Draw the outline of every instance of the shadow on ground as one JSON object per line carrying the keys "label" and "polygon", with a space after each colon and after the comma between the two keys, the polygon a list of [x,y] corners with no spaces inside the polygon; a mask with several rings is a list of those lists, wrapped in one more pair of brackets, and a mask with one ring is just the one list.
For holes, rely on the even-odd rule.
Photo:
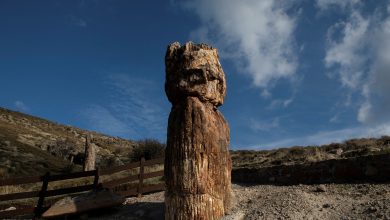
{"label": "shadow on ground", "polygon": [[136,202],[136,203],[124,205],[116,207],[98,210],[87,214],[72,217],[67,219],[79,219],[85,217],[85,219],[118,219],[141,220],[164,220],[164,202]]}

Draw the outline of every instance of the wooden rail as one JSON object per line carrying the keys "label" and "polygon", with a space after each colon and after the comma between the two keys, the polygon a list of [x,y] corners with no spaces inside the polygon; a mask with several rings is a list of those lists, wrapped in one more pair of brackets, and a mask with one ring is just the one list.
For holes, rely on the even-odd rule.
{"label": "wooden rail", "polygon": [[[5,218],[13,217],[17,215],[34,214],[35,217],[39,217],[48,207],[44,206],[45,198],[62,195],[83,192],[91,190],[96,190],[101,187],[110,189],[123,196],[142,196],[142,194],[152,192],[165,190],[165,184],[163,183],[152,185],[145,185],[144,181],[146,179],[164,176],[164,170],[146,173],[145,172],[145,167],[164,163],[164,158],[160,158],[149,160],[142,159],[138,162],[131,163],[99,170],[99,169],[89,171],[66,174],[54,175],[47,173],[43,176],[35,176],[4,179],[0,179],[0,187],[7,186],[13,186],[25,184],[41,183],[41,190],[37,191],[22,192],[0,195],[0,201],[6,201],[24,199],[34,198],[38,197],[37,206],[29,206],[8,211],[0,211],[0,219]],[[74,179],[85,177],[94,177],[93,184],[84,185],[58,189],[48,190],[48,186],[50,182]],[[111,175],[123,171],[135,169],[139,167],[139,171],[137,175],[132,175],[100,183],[99,182],[101,176],[106,175]],[[117,190],[118,186],[135,181],[139,182],[133,187],[129,189]]]}

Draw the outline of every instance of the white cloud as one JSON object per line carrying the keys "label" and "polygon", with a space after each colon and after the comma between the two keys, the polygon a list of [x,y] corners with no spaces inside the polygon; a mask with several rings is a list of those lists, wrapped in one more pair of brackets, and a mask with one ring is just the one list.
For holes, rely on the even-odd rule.
{"label": "white cloud", "polygon": [[226,58],[233,59],[237,66],[238,71],[246,73],[253,79],[253,84],[258,87],[268,91],[278,79],[293,79],[298,66],[294,34],[297,23],[297,15],[290,15],[286,11],[292,8],[291,2],[271,0],[254,1],[256,0],[236,1],[216,0],[212,1],[204,0],[196,0],[185,4],[186,8],[196,13],[200,19],[202,24],[197,30],[192,33],[192,37],[199,40],[213,43],[221,52],[221,57]]}
{"label": "white cloud", "polygon": [[[337,70],[343,85],[352,89],[355,89],[359,87],[364,73],[367,57],[364,51],[367,41],[367,35],[369,20],[362,17],[359,12],[353,10],[348,22],[341,22],[334,25],[329,29],[328,34],[329,48],[328,46],[325,59],[326,67],[338,67]],[[342,35],[342,39],[338,41],[334,40],[336,33]]]}
{"label": "white cloud", "polygon": [[18,100],[14,102],[14,107],[17,108],[15,109],[23,112],[27,112],[29,109],[25,103],[19,100]]}
{"label": "white cloud", "polygon": [[[366,125],[377,126],[375,125],[386,123],[390,124],[390,90],[389,86],[390,80],[390,18],[389,11],[385,12],[383,7],[378,7],[374,14],[363,16],[361,7],[350,7],[347,11],[349,15],[346,21],[340,22],[334,25],[330,28],[328,37],[329,43],[326,53],[325,62],[327,67],[336,71],[343,85],[352,91],[360,94],[361,98],[357,116],[357,120]],[[341,34],[341,39],[337,41],[337,33]]]}
{"label": "white cloud", "polygon": [[362,93],[365,98],[364,102],[359,110],[359,121],[366,123],[376,123],[386,121],[390,123],[390,86],[389,88],[390,80],[390,15],[385,20],[377,22],[376,21],[373,27],[372,47],[374,52],[373,54],[374,60],[370,67],[369,77],[363,88],[363,92]]}
{"label": "white cloud", "polygon": [[267,109],[271,110],[277,108],[283,107],[284,108],[288,107],[294,100],[296,98],[293,96],[287,99],[274,99],[267,108]]}

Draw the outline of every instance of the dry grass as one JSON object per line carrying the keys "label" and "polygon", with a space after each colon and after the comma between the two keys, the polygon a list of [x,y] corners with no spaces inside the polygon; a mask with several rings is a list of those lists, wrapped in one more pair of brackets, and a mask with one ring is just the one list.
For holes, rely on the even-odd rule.
{"label": "dry grass", "polygon": [[390,153],[390,136],[384,136],[378,139],[372,138],[353,139],[340,143],[333,143],[328,145],[318,146],[308,146],[304,147],[300,146],[296,146],[288,148],[283,148],[271,150],[260,150],[262,151],[247,150],[233,151],[231,152],[233,164],[233,168],[246,167],[266,167],[278,165],[288,165],[328,160],[333,159],[339,159],[371,155]]}

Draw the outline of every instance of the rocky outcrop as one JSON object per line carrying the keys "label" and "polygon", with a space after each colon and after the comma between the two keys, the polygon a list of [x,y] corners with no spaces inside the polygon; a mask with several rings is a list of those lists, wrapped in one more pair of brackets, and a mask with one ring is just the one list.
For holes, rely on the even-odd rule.
{"label": "rocky outcrop", "polygon": [[93,142],[96,154],[95,167],[105,167],[114,165],[118,165],[130,162],[133,150],[139,146],[137,142],[116,137],[111,137],[106,135],[91,131],[84,130],[74,127],[63,125],[40,118],[6,109],[0,107],[0,157],[5,159],[0,161],[0,176],[9,177],[28,175],[42,175],[49,171],[53,174],[74,171],[80,171],[83,167],[85,149],[86,135],[93,134]]}
{"label": "rocky outcrop", "polygon": [[91,141],[92,138],[91,135],[87,135],[86,137],[85,152],[85,156],[83,169],[84,171],[88,171],[95,170],[95,163],[96,159],[95,146]]}
{"label": "rocky outcrop", "polygon": [[363,182],[390,182],[390,153],[385,154],[381,154],[347,158],[343,159],[335,159],[323,161],[300,164],[253,168],[237,168],[232,171],[232,181],[236,183],[265,184],[281,184],[285,185],[298,184],[340,183]]}
{"label": "rocky outcrop", "polygon": [[182,46],[176,42],[168,47],[165,59],[166,67],[166,77],[165,90],[172,107],[168,123],[168,129],[167,146],[165,156],[165,176],[166,182],[165,205],[165,219],[220,219],[229,208],[231,197],[231,184],[230,180],[231,170],[231,161],[229,153],[229,127],[222,114],[218,111],[217,107],[223,104],[226,91],[225,76],[218,58],[217,50],[204,44],[194,44],[190,42]]}

